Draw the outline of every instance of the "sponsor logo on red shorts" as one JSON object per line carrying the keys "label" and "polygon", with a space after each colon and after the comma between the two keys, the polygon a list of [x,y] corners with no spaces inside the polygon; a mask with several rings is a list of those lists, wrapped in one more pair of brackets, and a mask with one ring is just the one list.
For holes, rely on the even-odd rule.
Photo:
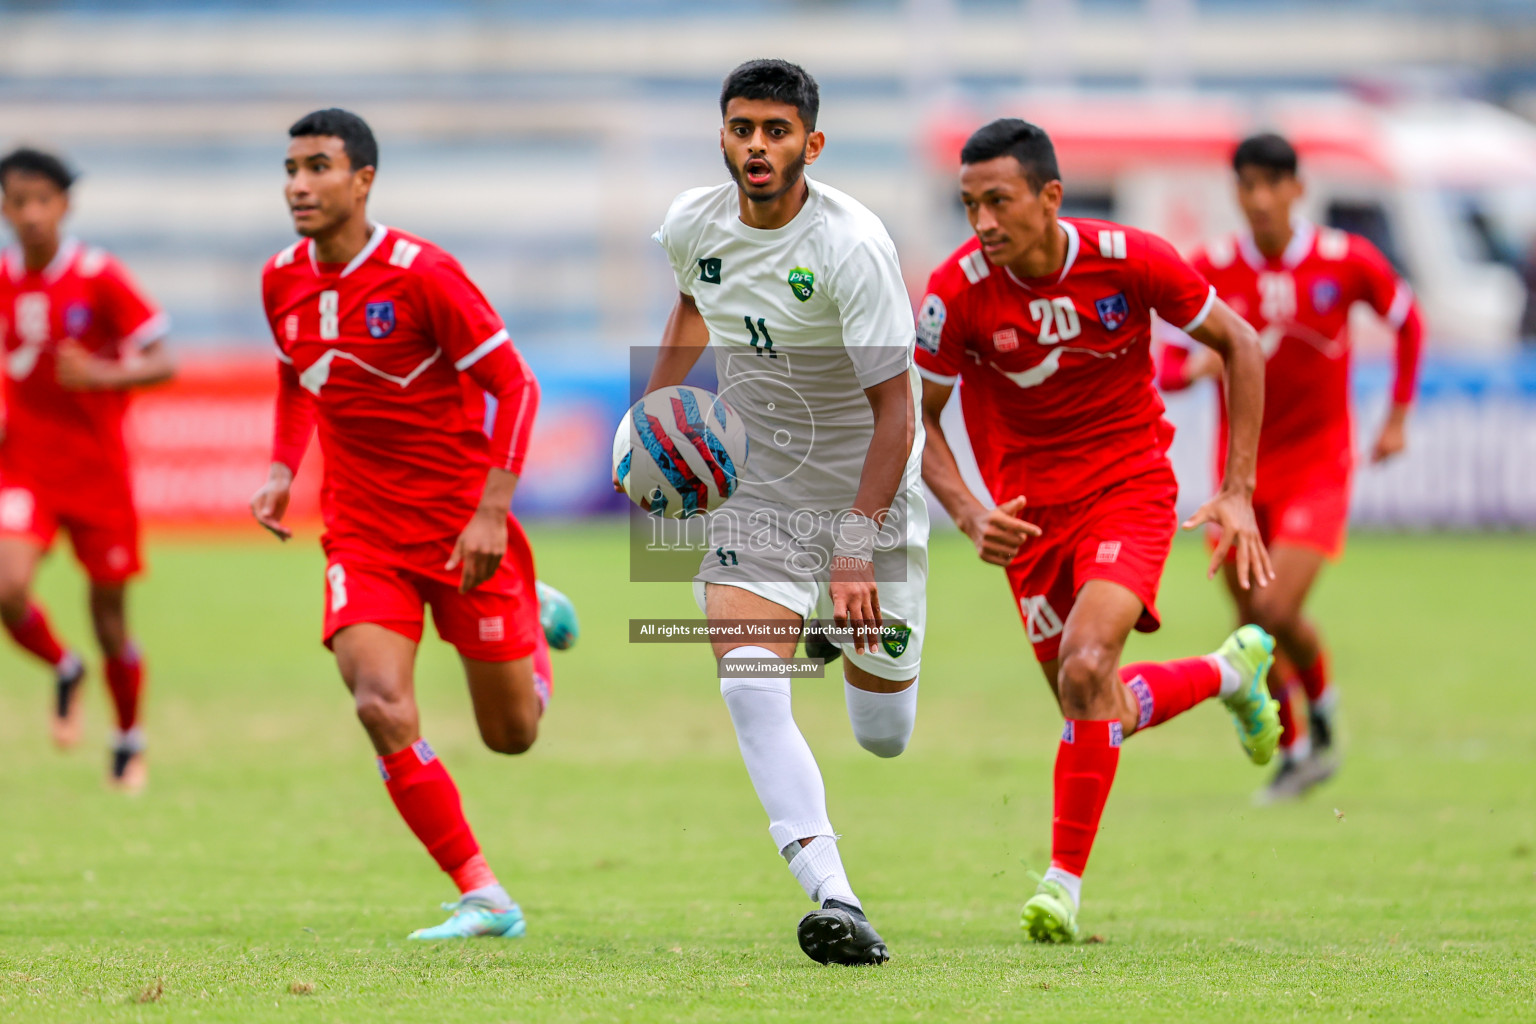
{"label": "sponsor logo on red shorts", "polygon": [[505,639],[504,616],[492,616],[479,619],[478,633],[480,642],[499,642]]}
{"label": "sponsor logo on red shorts", "polygon": [[1104,541],[1099,545],[1096,555],[1096,563],[1101,564],[1110,564],[1116,562],[1122,546],[1121,541]]}

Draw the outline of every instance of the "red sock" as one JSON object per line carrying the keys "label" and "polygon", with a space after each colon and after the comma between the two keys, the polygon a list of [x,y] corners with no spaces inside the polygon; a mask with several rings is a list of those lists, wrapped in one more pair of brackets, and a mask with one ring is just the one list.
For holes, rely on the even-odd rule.
{"label": "red sock", "polygon": [[541,628],[538,633],[536,646],[532,656],[532,664],[535,680],[535,687],[541,703],[541,712],[546,709],[552,692],[553,681],[550,649]]}
{"label": "red sock", "polygon": [[6,622],[5,627],[17,644],[51,666],[56,668],[65,656],[65,650],[53,634],[46,615],[41,606],[35,603],[29,603],[21,619],[15,623]]}
{"label": "red sock", "polygon": [[1120,671],[1122,680],[1136,698],[1139,710],[1138,730],[1161,724],[1218,693],[1221,679],[1220,670],[1208,656],[1158,663],[1138,663],[1122,667]]}
{"label": "red sock", "polygon": [[1318,656],[1311,666],[1298,670],[1298,676],[1310,702],[1315,704],[1327,693],[1330,683],[1326,652],[1319,651]]}
{"label": "red sock", "polygon": [[118,728],[122,732],[127,732],[137,724],[143,681],[143,667],[138,650],[129,644],[121,655],[107,659],[105,667],[106,680],[114,706]]}
{"label": "red sock", "polygon": [[1270,693],[1279,703],[1279,718],[1282,729],[1279,746],[1282,751],[1292,751],[1305,737],[1305,733],[1300,729],[1296,710],[1301,688],[1293,677],[1278,681],[1272,672],[1269,682]]}
{"label": "red sock", "polygon": [[1068,719],[1065,724],[1054,772],[1054,809],[1051,865],[1079,877],[1083,874],[1115,774],[1119,759],[1122,730],[1119,720],[1089,721]]}
{"label": "red sock", "polygon": [[376,759],[386,787],[401,816],[442,870],[451,876],[461,892],[495,883],[496,879],[480,854],[480,848],[464,815],[459,793],[451,777],[426,741],[419,738],[405,749]]}

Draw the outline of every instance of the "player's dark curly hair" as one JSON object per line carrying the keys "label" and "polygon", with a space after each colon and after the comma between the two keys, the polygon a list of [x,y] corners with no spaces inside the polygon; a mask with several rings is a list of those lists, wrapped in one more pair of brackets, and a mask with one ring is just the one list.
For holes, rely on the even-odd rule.
{"label": "player's dark curly hair", "polygon": [[735,68],[724,80],[720,98],[720,109],[723,117],[730,99],[769,100],[795,106],[807,132],[814,131],[819,111],[819,88],[814,78],[800,66],[780,59],[759,59],[746,62]]}
{"label": "player's dark curly hair", "polygon": [[1282,174],[1295,175],[1298,169],[1298,159],[1296,151],[1289,141],[1276,133],[1261,133],[1243,140],[1235,149],[1232,159],[1232,165],[1235,172],[1239,172],[1245,167],[1255,167]]}
{"label": "player's dark curly hair", "polygon": [[77,177],[58,156],[35,149],[22,147],[14,150],[0,159],[0,190],[3,190],[7,176],[13,172],[38,175],[48,179],[61,190],[67,192]]}
{"label": "player's dark curly hair", "polygon": [[961,164],[974,164],[1012,155],[1018,162],[1029,186],[1036,194],[1047,183],[1061,177],[1053,145],[1047,133],[1040,127],[1018,118],[1002,118],[993,121],[977,130],[970,136],[962,148],[960,156]]}
{"label": "player's dark curly hair", "polygon": [[340,108],[326,108],[306,115],[289,128],[289,137],[330,136],[341,139],[353,170],[378,166],[378,146],[369,125],[358,115]]}

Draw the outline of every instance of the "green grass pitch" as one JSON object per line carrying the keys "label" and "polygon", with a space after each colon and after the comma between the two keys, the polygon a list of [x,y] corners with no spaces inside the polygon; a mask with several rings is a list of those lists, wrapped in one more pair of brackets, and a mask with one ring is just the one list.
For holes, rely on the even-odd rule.
{"label": "green grass pitch", "polygon": [[[1342,689],[1347,766],[1336,782],[1301,804],[1258,811],[1248,799],[1268,774],[1247,764],[1220,707],[1205,707],[1128,743],[1087,880],[1083,926],[1092,944],[1046,949],[1022,942],[1016,915],[1047,855],[1051,766],[1060,724],[998,575],[948,532],[935,541],[919,727],[905,756],[882,762],[855,746],[835,680],[797,682],[797,714],[823,767],[850,874],[895,955],[883,969],[819,968],[797,950],[793,924],[810,907],[775,853],[737,752],[706,647],[626,644],[629,617],[692,614],[687,586],[625,584],[626,548],[620,527],[534,530],[542,572],[577,600],[585,629],[577,650],[556,658],[557,694],[534,752],[509,760],[479,747],[453,654],[433,639],[419,661],[425,732],[457,778],[485,851],[530,917],[527,939],[419,947],[403,937],[438,918],[451,889],[393,813],[327,652],[318,644],[322,566],[315,543],[158,542],[134,609],[150,672],[151,790],[135,802],[103,789],[106,700],[93,670],[87,745],[65,756],[47,746],[45,673],[0,648],[0,1019],[8,1021],[222,1021],[853,1020],[1191,1021],[1536,1019],[1536,696],[1528,644],[1536,598],[1536,542],[1528,537],[1358,538],[1316,595]],[[1212,650],[1229,627],[1220,593],[1204,580],[1199,545],[1181,542],[1164,578],[1164,631],[1132,640],[1131,656],[1161,658]],[[81,584],[71,565],[55,556],[40,589],[70,639],[84,640]]]}

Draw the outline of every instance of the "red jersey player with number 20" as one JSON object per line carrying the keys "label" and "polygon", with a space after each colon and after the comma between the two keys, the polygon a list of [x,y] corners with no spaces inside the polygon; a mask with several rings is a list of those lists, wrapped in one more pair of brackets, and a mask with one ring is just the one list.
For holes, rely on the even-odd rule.
{"label": "red jersey player with number 20", "polygon": [[[1026,630],[1066,721],[1056,760],[1051,866],[1023,910],[1022,925],[1035,941],[1062,942],[1076,938],[1082,876],[1127,734],[1161,723],[1206,699],[1221,696],[1235,718],[1241,743],[1256,764],[1270,760],[1279,734],[1278,711],[1265,686],[1274,640],[1257,626],[1244,626],[1212,655],[1162,663],[1118,664],[1130,631],[1157,629],[1156,593],[1176,527],[1177,484],[1165,452],[1173,436],[1153,383],[1150,331],[1153,311],[1225,354],[1233,417],[1227,476],[1218,493],[1184,525],[1214,524],[1223,537],[1211,574],[1231,548],[1243,586],[1267,583],[1272,572],[1251,509],[1256,445],[1263,402],[1263,359],[1256,335],[1161,238],[1110,222],[1058,217],[1063,189],[1052,144],[1043,130],[1019,119],[1001,119],[976,131],[961,150],[960,193],[975,235],[934,272],[919,314],[917,362],[924,379],[925,480],[986,562],[1004,566]],[[988,510],[966,488],[938,419],[958,381],[968,433],[984,482],[1002,505]]]}
{"label": "red jersey player with number 20", "polygon": [[140,791],[148,779],[139,715],[144,667],[126,626],[126,583],[140,571],[139,530],[123,427],[130,390],[169,379],[175,369],[163,342],[169,320],[109,253],[61,236],[74,176],[55,155],[22,148],[0,160],[0,211],[16,236],[17,246],[0,253],[0,343],[5,358],[3,414],[0,418],[0,619],[17,644],[55,669],[56,685],[53,733],[57,746],[69,747],[79,741],[81,660],[55,638],[43,609],[30,596],[38,564],[61,529],[68,533],[77,558],[89,575],[91,623],[105,658],[105,675],[117,717],[108,782],[127,792]]}
{"label": "red jersey player with number 20", "polygon": [[[1277,576],[1275,585],[1258,594],[1236,587],[1231,566],[1226,575],[1241,621],[1258,623],[1276,637],[1279,649],[1270,687],[1282,703],[1281,765],[1260,798],[1266,802],[1295,798],[1334,774],[1334,693],[1319,632],[1301,610],[1325,560],[1342,554],[1354,460],[1349,393],[1351,308],[1366,303],[1396,334],[1397,367],[1390,410],[1370,452],[1377,463],[1402,452],[1421,348],[1422,323],[1411,291],[1384,256],[1367,239],[1332,228],[1319,228],[1292,213],[1304,192],[1294,148],[1280,135],[1261,134],[1243,141],[1233,153],[1237,198],[1250,231],[1212,242],[1191,262],[1258,331],[1267,358],[1265,415],[1260,436],[1255,507],[1263,540],[1272,552]],[[1170,391],[1222,371],[1218,354],[1174,336],[1161,352],[1160,383]],[[1307,696],[1310,728],[1302,733],[1291,710],[1298,688]],[[1221,472],[1223,454],[1218,444],[1217,471]]]}
{"label": "red jersey player with number 20", "polygon": [[[285,193],[297,232],[305,237],[270,260],[263,271],[263,302],[278,348],[279,389],[273,461],[268,480],[250,502],[257,521],[280,537],[294,474],[316,425],[325,462],[322,502],[327,563],[324,635],[377,753],[379,771],[401,816],[462,893],[446,923],[411,933],[416,940],[523,935],[524,918],[482,856],[452,779],[420,733],[412,670],[428,604],[438,631],[460,653],[481,737],[497,753],[519,754],[533,744],[551,681],[548,654],[540,628],[532,552],[510,509],[538,400],[537,383],[493,310],[453,257],[425,240],[369,221],[366,206],[379,156],[373,134],[361,117],[331,108],[307,115],[290,129]],[[492,433],[483,431],[487,393],[497,401]]]}

